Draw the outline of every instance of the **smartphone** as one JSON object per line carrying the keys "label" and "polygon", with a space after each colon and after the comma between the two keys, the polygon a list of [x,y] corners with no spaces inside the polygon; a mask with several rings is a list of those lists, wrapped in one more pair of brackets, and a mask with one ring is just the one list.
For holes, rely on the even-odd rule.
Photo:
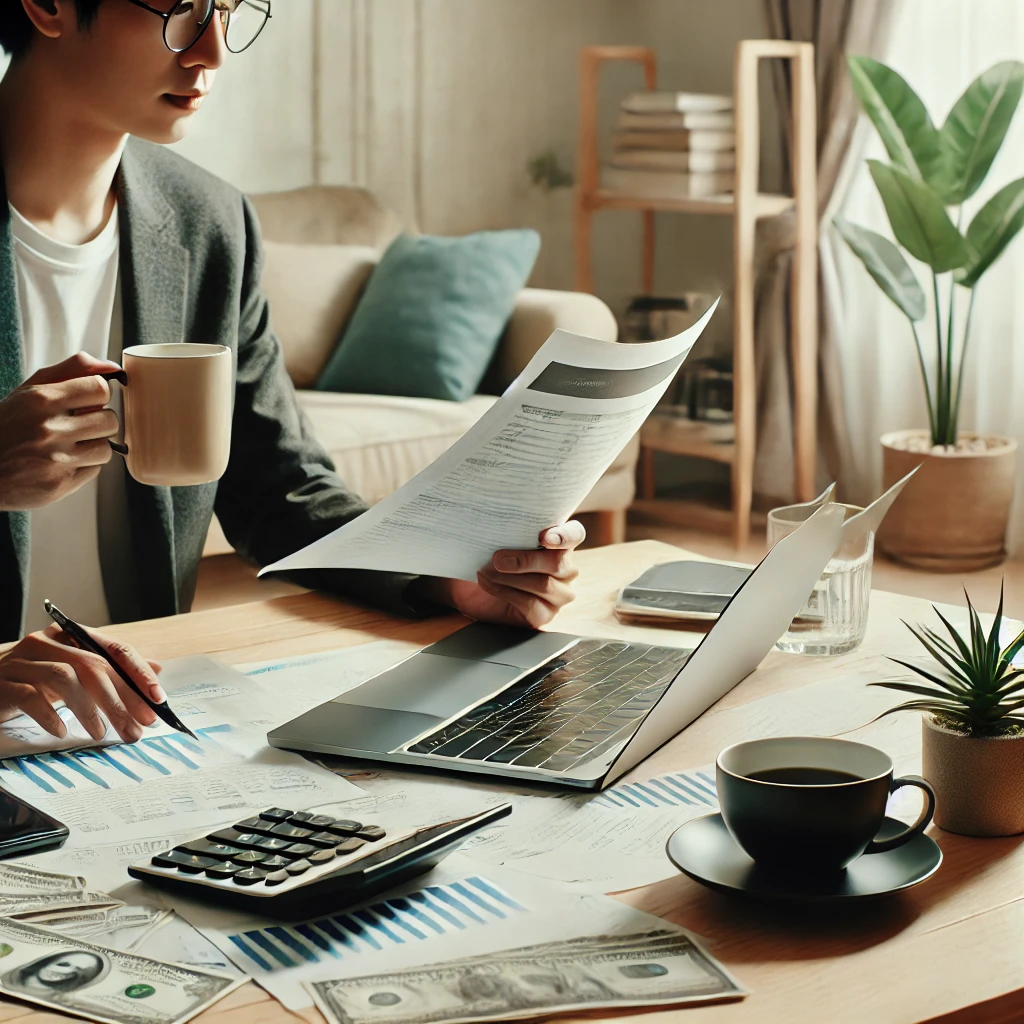
{"label": "smartphone", "polygon": [[614,610],[623,617],[677,619],[713,622],[717,619],[735,593],[750,574],[751,568],[720,563],[688,560],[660,564],[653,567],[620,591]]}
{"label": "smartphone", "polygon": [[63,845],[69,834],[67,826],[29,804],[22,801],[5,790],[0,789],[0,859],[6,858],[33,851],[38,851]]}

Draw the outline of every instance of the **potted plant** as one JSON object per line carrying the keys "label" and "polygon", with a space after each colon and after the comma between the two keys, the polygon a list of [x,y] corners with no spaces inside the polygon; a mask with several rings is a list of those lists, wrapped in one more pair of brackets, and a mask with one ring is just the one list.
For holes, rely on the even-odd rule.
{"label": "potted plant", "polygon": [[929,430],[906,430],[882,436],[885,489],[923,461],[923,465],[879,530],[878,545],[896,559],[918,567],[942,571],[970,570],[1001,562],[1013,489],[1016,441],[1005,437],[980,435],[959,430],[965,361],[978,282],[1024,224],[1024,177],[1007,184],[972,214],[964,233],[965,205],[983,182],[1007,132],[1024,88],[1024,64],[1014,60],[996,64],[972,82],[953,106],[941,128],[935,127],[922,101],[900,75],[883,64],[865,57],[849,56],[848,65],[855,92],[882,139],[891,162],[867,161],[897,243],[930,274],[935,341],[927,342],[917,326],[929,312],[924,288],[900,247],[881,234],[835,217],[834,225],[885,294],[908,318],[916,348],[928,411]]}
{"label": "potted plant", "polygon": [[912,709],[924,712],[922,746],[923,774],[936,792],[935,823],[949,831],[974,836],[1004,836],[1024,832],[1024,669],[1012,666],[1012,658],[1024,648],[1024,630],[1007,647],[1000,649],[999,639],[1003,607],[1003,592],[990,632],[986,638],[978,614],[967,596],[970,623],[969,636],[962,636],[936,608],[936,612],[950,637],[950,641],[926,626],[908,627],[935,662],[927,668],[898,659],[891,659],[929,682],[886,681],[868,684],[911,693],[915,698],[883,714]]}

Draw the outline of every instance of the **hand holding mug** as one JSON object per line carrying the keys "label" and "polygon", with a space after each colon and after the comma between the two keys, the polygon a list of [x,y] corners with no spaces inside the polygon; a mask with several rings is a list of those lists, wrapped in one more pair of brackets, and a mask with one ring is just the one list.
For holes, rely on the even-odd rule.
{"label": "hand holding mug", "polygon": [[110,387],[101,375],[117,371],[117,364],[81,353],[52,366],[42,368],[0,402],[0,511],[24,511],[44,507],[68,495],[96,477],[111,455],[108,439],[116,434],[118,426],[115,414],[104,407],[110,400]]}

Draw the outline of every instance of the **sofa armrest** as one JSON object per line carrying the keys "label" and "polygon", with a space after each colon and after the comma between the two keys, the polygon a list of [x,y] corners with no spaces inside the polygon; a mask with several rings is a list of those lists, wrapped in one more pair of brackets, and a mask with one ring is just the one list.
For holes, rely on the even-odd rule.
{"label": "sofa armrest", "polygon": [[558,328],[600,340],[617,341],[618,325],[610,309],[600,298],[586,293],[526,288],[519,293],[515,307],[481,389],[483,393],[500,394],[514,380],[552,332]]}

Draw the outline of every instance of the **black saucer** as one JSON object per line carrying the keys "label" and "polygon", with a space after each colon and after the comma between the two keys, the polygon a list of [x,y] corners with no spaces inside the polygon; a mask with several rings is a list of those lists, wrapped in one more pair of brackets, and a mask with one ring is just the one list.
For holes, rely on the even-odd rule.
{"label": "black saucer", "polygon": [[[757,899],[807,903],[867,900],[900,891],[924,881],[937,870],[942,860],[941,850],[931,838],[922,834],[892,851],[861,856],[843,872],[825,877],[809,877],[805,874],[781,875],[758,867],[739,846],[727,829],[720,813],[714,813],[690,821],[676,830],[668,840],[666,851],[669,858],[678,869],[695,880],[714,889]],[[878,835],[883,838],[904,829],[904,823],[888,817]]]}

